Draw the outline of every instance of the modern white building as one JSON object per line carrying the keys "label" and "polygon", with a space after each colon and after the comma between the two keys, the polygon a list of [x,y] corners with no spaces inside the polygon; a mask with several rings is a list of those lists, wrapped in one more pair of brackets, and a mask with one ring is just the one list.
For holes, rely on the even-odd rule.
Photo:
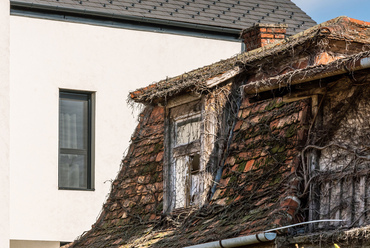
{"label": "modern white building", "polygon": [[[26,0],[16,1],[0,0],[0,193],[0,247],[18,248],[22,247],[55,248],[72,241],[84,231],[89,229],[94,222],[110,189],[110,183],[118,172],[123,152],[127,147],[136,122],[131,108],[125,103],[129,91],[146,85],[153,80],[160,80],[164,75],[173,76],[236,54],[243,50],[238,38],[240,30],[260,21],[286,22],[291,25],[290,34],[297,32],[315,24],[310,18],[290,1],[279,3],[275,1],[186,1],[163,0],[159,1],[121,0]],[[292,19],[285,15],[294,12]]]}

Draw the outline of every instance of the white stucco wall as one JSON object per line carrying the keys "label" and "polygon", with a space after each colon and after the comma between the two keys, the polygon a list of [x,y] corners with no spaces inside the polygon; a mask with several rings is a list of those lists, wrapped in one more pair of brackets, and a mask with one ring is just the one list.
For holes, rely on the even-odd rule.
{"label": "white stucco wall", "polygon": [[10,185],[9,184],[9,112],[10,108],[9,97],[9,0],[0,0],[0,73],[0,152],[0,218],[0,247],[5,248],[9,247],[9,189]]}
{"label": "white stucco wall", "polygon": [[[14,16],[10,17],[10,80],[11,84],[10,93],[11,110],[10,115],[10,154],[11,168],[10,233],[11,239],[22,240],[71,241],[91,227],[99,213],[110,187],[109,180],[114,179],[119,169],[119,164],[135,126],[135,119],[126,103],[128,92],[169,76],[174,76],[190,70],[231,56],[239,52],[241,48],[240,43],[130,30]],[[58,160],[58,98],[59,88],[92,91],[96,91],[95,176],[95,192],[58,190],[57,164]]]}

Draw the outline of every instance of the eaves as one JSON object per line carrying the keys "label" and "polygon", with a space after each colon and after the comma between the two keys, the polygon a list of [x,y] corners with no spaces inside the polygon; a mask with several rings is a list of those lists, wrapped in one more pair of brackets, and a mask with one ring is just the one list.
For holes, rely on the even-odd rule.
{"label": "eaves", "polygon": [[240,42],[239,36],[240,36],[241,29],[229,28],[214,26],[190,23],[168,20],[119,14],[95,11],[81,8],[81,9],[47,5],[21,1],[10,1],[10,11],[11,15],[32,17],[37,18],[57,20],[71,22],[75,22],[96,25],[138,30],[157,32],[198,37],[231,41]]}

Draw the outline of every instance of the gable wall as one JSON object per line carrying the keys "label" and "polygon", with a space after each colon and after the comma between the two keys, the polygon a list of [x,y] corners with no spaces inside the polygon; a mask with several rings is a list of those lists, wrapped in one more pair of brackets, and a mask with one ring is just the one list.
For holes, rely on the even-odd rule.
{"label": "gable wall", "polygon": [[314,142],[316,146],[313,150],[318,151],[317,182],[319,193],[316,198],[319,209],[316,209],[315,217],[318,219],[341,219],[345,222],[328,222],[317,225],[316,228],[323,228],[328,229],[341,226],[350,227],[363,226],[370,223],[368,214],[366,210],[369,208],[369,193],[368,189],[369,183],[368,175],[369,157],[368,144],[370,135],[369,126],[369,88],[367,84],[368,80],[364,77],[355,74],[349,78],[345,77],[339,80],[332,82],[331,90],[324,96],[323,104],[321,125],[313,132]]}

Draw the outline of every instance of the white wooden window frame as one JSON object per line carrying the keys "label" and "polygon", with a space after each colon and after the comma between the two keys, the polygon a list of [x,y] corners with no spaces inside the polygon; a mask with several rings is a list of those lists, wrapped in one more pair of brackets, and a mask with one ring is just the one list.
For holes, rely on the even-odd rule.
{"label": "white wooden window frame", "polygon": [[[199,199],[201,192],[201,174],[200,172],[203,168],[201,161],[202,161],[201,146],[203,121],[201,113],[197,112],[195,113],[191,113],[174,118],[173,123],[173,129],[171,132],[171,141],[172,145],[171,154],[173,159],[170,164],[172,173],[172,207],[174,209],[190,207],[199,204]],[[197,139],[192,139],[187,142],[182,142],[178,144],[177,142],[178,126],[184,122],[194,123],[199,122],[198,130],[199,134]],[[197,173],[192,173],[190,162],[191,162],[192,157],[199,155],[199,169]],[[183,159],[181,166],[184,172],[179,173],[179,164],[180,159]],[[179,153],[175,150],[186,149],[186,150]],[[197,181],[197,187],[194,186],[195,181]],[[181,194],[182,199],[179,200]]]}

